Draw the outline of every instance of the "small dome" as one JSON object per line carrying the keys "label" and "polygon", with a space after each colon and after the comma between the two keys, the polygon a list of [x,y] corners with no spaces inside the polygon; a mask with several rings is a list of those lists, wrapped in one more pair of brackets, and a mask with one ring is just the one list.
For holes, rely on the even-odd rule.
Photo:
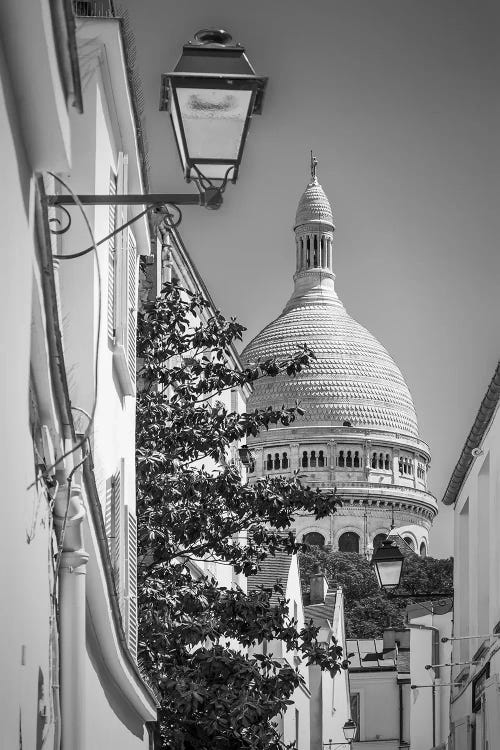
{"label": "small dome", "polygon": [[299,201],[295,221],[295,227],[304,224],[312,222],[320,222],[329,224],[333,227],[333,217],[331,205],[322,187],[318,182],[315,176],[307,186]]}

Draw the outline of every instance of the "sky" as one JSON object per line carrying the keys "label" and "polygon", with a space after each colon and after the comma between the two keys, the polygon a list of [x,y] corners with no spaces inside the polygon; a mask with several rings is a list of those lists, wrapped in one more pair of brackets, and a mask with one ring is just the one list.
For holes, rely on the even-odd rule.
{"label": "sky", "polygon": [[253,117],[237,185],[229,185],[219,212],[186,207],[180,232],[217,305],[226,316],[235,316],[248,327],[245,344],[282,310],[292,290],[295,261],[293,223],[297,202],[308,181],[310,148],[319,159],[318,177],[332,204],[335,224],[334,265],[337,292],[351,315],[375,335],[400,367],[412,393],[418,415],[420,437],[431,446],[430,489],[439,500],[440,514],[431,533],[431,554],[442,557],[452,553],[452,513],[440,501],[500,355],[500,254],[497,247],[500,234],[500,6],[492,0],[216,0],[122,0],[137,47],[136,67],[145,94],[144,112],[153,192],[186,192],[168,115],[158,110],[161,74],[173,70],[184,44],[202,27],[226,28],[243,45],[257,73],[269,76],[262,115]]}

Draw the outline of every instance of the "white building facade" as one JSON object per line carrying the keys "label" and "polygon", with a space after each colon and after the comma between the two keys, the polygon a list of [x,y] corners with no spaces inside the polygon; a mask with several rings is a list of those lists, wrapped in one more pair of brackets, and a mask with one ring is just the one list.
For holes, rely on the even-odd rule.
{"label": "white building facade", "polygon": [[443,499],[445,505],[453,505],[455,533],[454,544],[454,626],[452,688],[450,707],[452,747],[457,750],[491,750],[500,746],[500,644],[498,636],[500,632],[500,552],[498,541],[500,530],[500,367],[499,363],[483,400],[452,475]]}
{"label": "white building facade", "polygon": [[243,358],[248,364],[269,358],[289,356],[306,343],[316,355],[310,366],[294,377],[285,375],[257,380],[248,408],[293,406],[297,400],[305,413],[288,427],[278,425],[248,441],[255,457],[255,470],[250,479],[275,474],[290,475],[300,470],[306,484],[331,490],[336,487],[343,504],[333,516],[319,521],[306,517],[297,521],[297,535],[313,544],[328,545],[334,550],[370,553],[390,531],[392,518],[400,534],[416,553],[426,556],[428,549],[428,531],[437,512],[436,500],[427,490],[427,474],[430,458],[429,448],[419,437],[415,410],[409,390],[398,368],[384,347],[363,327],[350,317],[335,290],[333,239],[334,228],[331,205],[316,176],[316,165],[313,161],[310,181],[299,201],[294,225],[296,265],[293,294],[279,317],[264,328],[243,351]]}
{"label": "white building facade", "polygon": [[[0,62],[0,115],[4,169],[1,192],[4,226],[1,248],[5,277],[0,334],[2,351],[9,353],[9,367],[2,367],[2,443],[6,464],[4,487],[9,503],[2,503],[2,590],[7,603],[2,620],[1,747],[57,748],[79,750],[119,747],[129,750],[149,747],[148,724],[156,719],[156,700],[137,664],[137,611],[135,565],[135,318],[138,253],[149,253],[150,237],[146,221],[93,248],[93,236],[97,242],[127,218],[112,208],[88,208],[83,217],[76,206],[65,212],[49,208],[47,194],[68,191],[61,179],[76,193],[145,192],[145,179],[122,29],[119,19],[74,18],[71,3],[8,1],[1,5],[2,40]],[[61,258],[91,246],[91,251],[71,260]]]}

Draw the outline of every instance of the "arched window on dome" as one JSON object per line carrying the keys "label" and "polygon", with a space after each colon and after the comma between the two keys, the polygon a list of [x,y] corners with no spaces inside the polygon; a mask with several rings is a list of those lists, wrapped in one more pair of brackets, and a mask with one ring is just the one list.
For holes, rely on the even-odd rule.
{"label": "arched window on dome", "polygon": [[349,449],[349,451],[347,451],[346,462],[346,467],[351,468],[352,466],[352,453]]}
{"label": "arched window on dome", "polygon": [[373,542],[373,552],[375,553],[384,541],[386,539],[387,535],[383,533],[379,533],[374,537]]}
{"label": "arched window on dome", "polygon": [[412,551],[415,551],[415,544],[414,540],[410,537],[408,536],[404,536],[406,537],[403,537],[404,542],[410,547]]}
{"label": "arched window on dome", "polygon": [[313,546],[323,547],[325,543],[325,537],[318,532],[309,532],[303,536],[303,543]]}
{"label": "arched window on dome", "polygon": [[359,553],[359,543],[360,539],[359,535],[354,532],[346,532],[341,535],[339,539],[338,546],[340,552],[352,552]]}
{"label": "arched window on dome", "polygon": [[302,455],[302,458],[301,463],[303,468],[307,468],[308,466],[308,456],[306,451],[304,451]]}
{"label": "arched window on dome", "polygon": [[321,450],[320,449],[318,456],[318,467],[322,468],[326,465],[326,461],[324,456],[324,452]]}
{"label": "arched window on dome", "polygon": [[345,464],[344,451],[340,449],[337,462],[339,467],[341,467],[343,468]]}
{"label": "arched window on dome", "polygon": [[360,466],[360,464],[359,451],[355,451],[354,455],[353,464],[354,468],[359,468]]}
{"label": "arched window on dome", "polygon": [[377,456],[376,452],[373,452],[372,457],[371,463],[371,467],[375,469],[377,466]]}
{"label": "arched window on dome", "polygon": [[425,542],[422,541],[420,545],[420,556],[423,557],[427,557],[427,550]]}
{"label": "arched window on dome", "polygon": [[275,453],[274,460],[274,469],[280,469],[281,467],[281,465],[279,453]]}
{"label": "arched window on dome", "polygon": [[390,470],[390,456],[391,455],[387,454],[385,456],[385,460],[384,467],[386,471]]}
{"label": "arched window on dome", "polygon": [[310,455],[310,466],[312,467],[316,467],[316,462],[317,464],[316,457],[316,452],[313,450]]}
{"label": "arched window on dome", "polygon": [[271,454],[267,454],[266,464],[266,468],[267,470],[271,470],[273,469],[273,465],[272,456]]}
{"label": "arched window on dome", "polygon": [[378,461],[378,465],[379,469],[383,469],[384,467],[384,458],[383,453],[380,453],[379,456]]}
{"label": "arched window on dome", "polygon": [[285,452],[284,451],[282,458],[282,468],[284,469],[288,469],[289,465],[287,453]]}
{"label": "arched window on dome", "polygon": [[401,475],[403,472],[403,462],[402,458],[399,458],[398,462],[399,472]]}

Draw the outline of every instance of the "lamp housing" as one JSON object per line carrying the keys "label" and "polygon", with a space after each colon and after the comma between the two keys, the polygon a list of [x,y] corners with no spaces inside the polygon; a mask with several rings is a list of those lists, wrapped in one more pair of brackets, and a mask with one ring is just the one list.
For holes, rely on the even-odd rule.
{"label": "lamp housing", "polygon": [[371,560],[371,564],[375,571],[380,588],[389,591],[397,588],[400,582],[404,557],[397,545],[388,536],[374,553]]}
{"label": "lamp housing", "polygon": [[169,111],[185,178],[188,181],[204,178],[209,181],[230,179],[234,184],[237,180],[251,117],[262,112],[262,103],[267,81],[266,77],[257,76],[245,53],[244,47],[233,43],[231,35],[223,30],[208,29],[197,32],[193,41],[183,47],[183,52],[173,72],[162,75],[160,109]]}
{"label": "lamp housing", "polygon": [[343,727],[343,731],[345,738],[347,742],[351,742],[355,739],[357,731],[357,725],[352,719],[348,719]]}

